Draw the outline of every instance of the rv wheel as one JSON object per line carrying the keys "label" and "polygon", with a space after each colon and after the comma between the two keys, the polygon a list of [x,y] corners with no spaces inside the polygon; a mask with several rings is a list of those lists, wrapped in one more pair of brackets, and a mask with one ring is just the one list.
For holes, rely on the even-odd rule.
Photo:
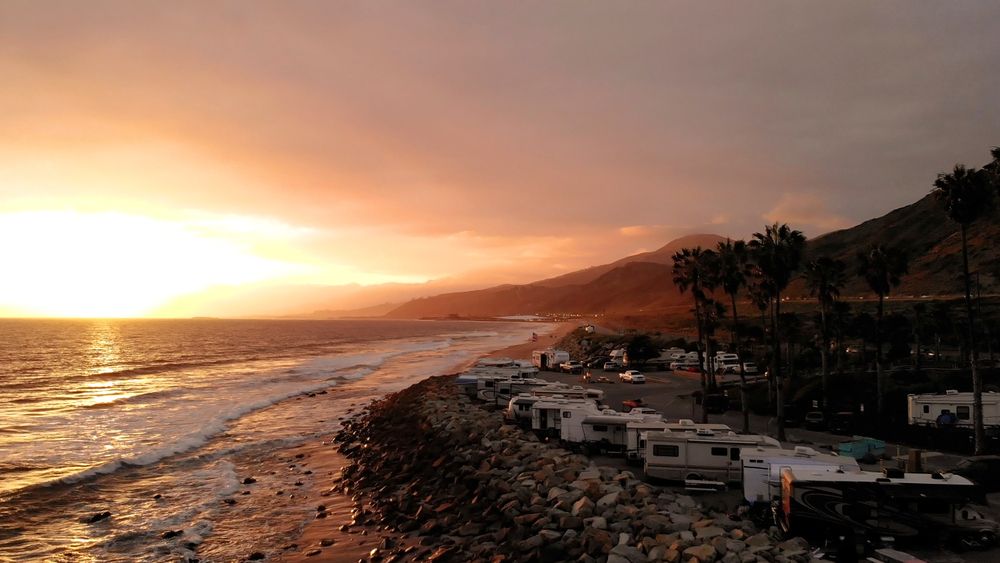
{"label": "rv wheel", "polygon": [[701,475],[696,473],[691,473],[693,474],[689,474],[686,478],[686,480],[702,480],[702,476]]}
{"label": "rv wheel", "polygon": [[990,531],[984,531],[979,534],[978,540],[981,545],[980,546],[981,549],[986,549],[995,545],[997,541],[997,537],[996,534]]}

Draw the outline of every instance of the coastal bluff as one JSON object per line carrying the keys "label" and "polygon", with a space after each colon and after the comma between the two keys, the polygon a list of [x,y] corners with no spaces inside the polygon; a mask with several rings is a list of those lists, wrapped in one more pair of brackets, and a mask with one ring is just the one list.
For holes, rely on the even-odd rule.
{"label": "coastal bluff", "polygon": [[505,421],[500,412],[488,410],[466,397],[454,383],[454,376],[432,377],[371,404],[364,413],[346,422],[336,438],[340,451],[349,461],[334,485],[356,502],[352,526],[378,527],[397,536],[371,552],[372,561],[472,561],[491,562],[568,561],[623,563],[658,561],[694,563],[811,562],[809,544],[798,538],[781,541],[767,531],[758,531],[753,523],[702,507],[693,497],[640,481],[632,472],[596,465],[587,457],[544,442]]}

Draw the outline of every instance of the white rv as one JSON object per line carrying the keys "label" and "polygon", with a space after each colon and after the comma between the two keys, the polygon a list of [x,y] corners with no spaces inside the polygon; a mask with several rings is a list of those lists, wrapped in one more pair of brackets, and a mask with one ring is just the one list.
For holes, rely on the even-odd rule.
{"label": "white rv", "polygon": [[740,448],[768,445],[780,448],[780,443],[772,438],[760,435],[739,435],[732,432],[717,432],[710,430],[699,430],[695,432],[648,432],[646,436],[646,447],[644,467],[648,476],[667,480],[686,481],[738,482],[743,478],[740,462]]}
{"label": "white rv", "polygon": [[564,421],[560,437],[566,443],[586,450],[595,450],[605,453],[624,453],[627,447],[628,437],[627,427],[631,423],[653,422],[662,421],[661,415],[623,413],[609,409],[597,414],[591,414],[581,419]]}
{"label": "white rv", "polygon": [[825,454],[804,446],[797,446],[792,450],[767,447],[742,448],[740,455],[742,474],[744,497],[750,504],[762,503],[769,508],[771,501],[781,497],[781,470],[786,468],[838,472],[857,472],[862,471],[854,458],[832,454]]}
{"label": "white rv", "polygon": [[543,371],[559,371],[559,365],[570,360],[570,356],[568,352],[560,350],[548,349],[546,350],[537,350],[532,352],[532,365]]}
{"label": "white rv", "polygon": [[588,415],[602,413],[601,408],[591,400],[583,399],[545,398],[534,403],[531,407],[531,429],[540,435],[552,437],[561,437],[563,428],[569,423],[573,423],[584,418]]}
{"label": "white rv", "polygon": [[483,401],[499,404],[507,404],[511,398],[521,393],[530,393],[536,389],[549,387],[554,383],[545,380],[532,378],[518,378],[514,379],[504,378],[483,378],[478,381],[476,398]]}
{"label": "white rv", "polygon": [[693,432],[700,430],[710,430],[716,432],[726,432],[732,430],[728,425],[713,423],[696,423],[690,419],[681,419],[675,422],[668,422],[661,420],[648,420],[629,423],[626,428],[626,459],[629,463],[641,464],[644,459],[647,433],[652,431]]}
{"label": "white rv", "polygon": [[[954,390],[949,390],[942,394],[911,394],[907,396],[908,416],[909,425],[938,427],[973,428],[973,393]],[[992,392],[982,393],[984,427],[1000,426],[1000,393]]]}

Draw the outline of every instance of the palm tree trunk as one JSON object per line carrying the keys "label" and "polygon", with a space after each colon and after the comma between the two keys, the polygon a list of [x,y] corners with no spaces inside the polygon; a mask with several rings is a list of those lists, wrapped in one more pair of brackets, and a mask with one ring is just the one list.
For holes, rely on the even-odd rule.
{"label": "palm tree trunk", "polygon": [[921,318],[919,307],[915,309],[914,345],[915,350],[914,363],[914,371],[916,375],[920,374],[922,369],[921,348]]}
{"label": "palm tree trunk", "polygon": [[699,299],[695,296],[695,308],[698,337],[697,346],[699,368],[701,377],[702,399],[702,423],[708,423],[707,400],[707,383],[706,372],[704,364],[703,343],[703,328],[701,308],[701,304]]}
{"label": "palm tree trunk", "polygon": [[975,455],[982,455],[985,448],[985,436],[983,414],[982,391],[982,380],[977,368],[978,360],[978,353],[976,342],[974,310],[971,298],[971,283],[968,262],[967,237],[966,225],[961,223],[962,247],[965,300],[969,325],[969,342],[971,362],[971,370],[973,386],[973,402],[974,449]]}
{"label": "palm tree trunk", "polygon": [[776,391],[777,421],[777,439],[780,441],[785,441],[785,412],[782,393],[781,362],[780,354],[781,350],[778,336],[778,332],[780,311],[780,292],[776,292],[774,300],[774,315],[772,319],[772,341],[774,362],[773,360],[774,370],[772,373]]}
{"label": "palm tree trunk", "polygon": [[881,329],[884,306],[884,296],[879,294],[878,308],[877,312],[875,336],[876,342],[876,392],[877,406],[876,410],[878,419],[878,424],[882,425],[883,409],[883,398],[882,389],[883,385],[882,374],[882,338]]}
{"label": "palm tree trunk", "polygon": [[[744,364],[744,358],[739,358],[739,364],[741,408],[743,416],[743,434],[750,434],[748,394]],[[739,354],[738,317],[736,297],[736,293],[730,294],[733,317],[733,325],[731,333],[731,337],[733,348],[733,352]]]}
{"label": "palm tree trunk", "polygon": [[830,339],[827,325],[826,304],[821,302],[820,313],[821,311],[821,320],[822,342],[823,347],[821,356],[822,378],[822,403],[825,420],[829,420],[830,413],[829,410],[829,352]]}

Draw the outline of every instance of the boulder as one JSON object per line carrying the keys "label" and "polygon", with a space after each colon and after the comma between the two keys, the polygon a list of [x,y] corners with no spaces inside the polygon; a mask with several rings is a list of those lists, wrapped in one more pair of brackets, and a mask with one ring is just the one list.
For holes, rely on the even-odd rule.
{"label": "boulder", "polygon": [[692,557],[697,559],[701,563],[708,563],[715,560],[716,555],[716,551],[714,547],[708,544],[702,544],[689,547],[683,551],[684,557]]}

